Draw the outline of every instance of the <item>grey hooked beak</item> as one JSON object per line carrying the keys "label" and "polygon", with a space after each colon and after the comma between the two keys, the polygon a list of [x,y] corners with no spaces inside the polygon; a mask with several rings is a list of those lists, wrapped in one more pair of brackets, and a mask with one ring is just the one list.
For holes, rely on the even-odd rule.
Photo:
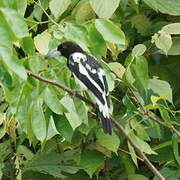
{"label": "grey hooked beak", "polygon": [[56,48],[51,50],[45,55],[45,59],[49,58],[53,58],[56,57],[61,56],[61,55],[60,51],[56,50],[58,49]]}

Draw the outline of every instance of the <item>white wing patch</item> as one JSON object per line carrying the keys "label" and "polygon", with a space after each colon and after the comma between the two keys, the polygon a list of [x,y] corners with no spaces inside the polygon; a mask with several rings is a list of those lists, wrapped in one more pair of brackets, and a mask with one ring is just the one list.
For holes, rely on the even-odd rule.
{"label": "white wing patch", "polygon": [[99,85],[91,78],[86,69],[80,62],[79,65],[79,70],[80,74],[82,74],[86,76],[91,82],[93,85],[94,83],[94,85],[103,95],[103,91]]}
{"label": "white wing patch", "polygon": [[81,58],[84,62],[85,61],[87,60],[87,59],[85,55],[81,53],[77,52],[72,54],[72,59],[73,57],[74,62],[80,63]]}

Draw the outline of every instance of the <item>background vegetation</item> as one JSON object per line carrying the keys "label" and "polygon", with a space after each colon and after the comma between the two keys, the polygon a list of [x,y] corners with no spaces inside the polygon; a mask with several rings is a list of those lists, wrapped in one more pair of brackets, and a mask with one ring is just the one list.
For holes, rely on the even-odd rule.
{"label": "background vegetation", "polygon": [[[0,0],[0,179],[34,180],[83,179],[142,180],[164,178],[171,180],[180,179],[179,137],[180,133],[180,59],[180,1],[176,0],[36,0]],[[92,106],[93,98],[89,92],[84,92],[77,98],[72,95],[71,89],[78,88],[66,65],[65,59],[61,58],[45,60],[44,56],[47,52],[65,40],[70,40],[79,44],[83,49],[99,58],[100,62],[105,69],[111,93],[111,111],[114,130],[112,136],[104,135],[98,117]]]}

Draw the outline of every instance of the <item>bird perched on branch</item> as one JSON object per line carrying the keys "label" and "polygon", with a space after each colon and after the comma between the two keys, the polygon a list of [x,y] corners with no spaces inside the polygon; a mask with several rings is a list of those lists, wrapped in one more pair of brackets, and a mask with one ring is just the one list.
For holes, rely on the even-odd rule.
{"label": "bird perched on branch", "polygon": [[110,105],[109,98],[109,93],[108,86],[106,78],[104,71],[102,67],[99,63],[96,58],[92,56],[87,54],[80,46],[72,42],[68,41],[65,42],[57,46],[57,48],[50,50],[46,56],[46,58],[52,57],[63,56],[67,59],[67,65],[72,72],[74,74],[75,78],[83,89],[88,89],[92,92],[95,97],[99,112],[100,112],[100,117],[102,124],[103,129],[105,134],[112,134],[112,129],[111,122],[109,114],[109,109]]}

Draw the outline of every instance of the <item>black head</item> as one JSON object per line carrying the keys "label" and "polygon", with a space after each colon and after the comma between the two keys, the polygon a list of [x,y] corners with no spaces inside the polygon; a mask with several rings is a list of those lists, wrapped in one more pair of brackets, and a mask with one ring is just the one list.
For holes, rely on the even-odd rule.
{"label": "black head", "polygon": [[76,52],[82,52],[82,53],[84,52],[82,48],[78,45],[75,43],[68,41],[65,42],[57,46],[58,47],[52,50],[50,50],[46,56],[46,58],[50,57],[65,56],[63,57],[69,58],[70,55]]}
{"label": "black head", "polygon": [[57,49],[61,54],[63,56],[67,58],[69,58],[69,57],[72,53],[79,52],[83,52],[82,48],[78,45],[72,42],[68,41],[67,41],[63,43],[59,45],[58,45]]}

